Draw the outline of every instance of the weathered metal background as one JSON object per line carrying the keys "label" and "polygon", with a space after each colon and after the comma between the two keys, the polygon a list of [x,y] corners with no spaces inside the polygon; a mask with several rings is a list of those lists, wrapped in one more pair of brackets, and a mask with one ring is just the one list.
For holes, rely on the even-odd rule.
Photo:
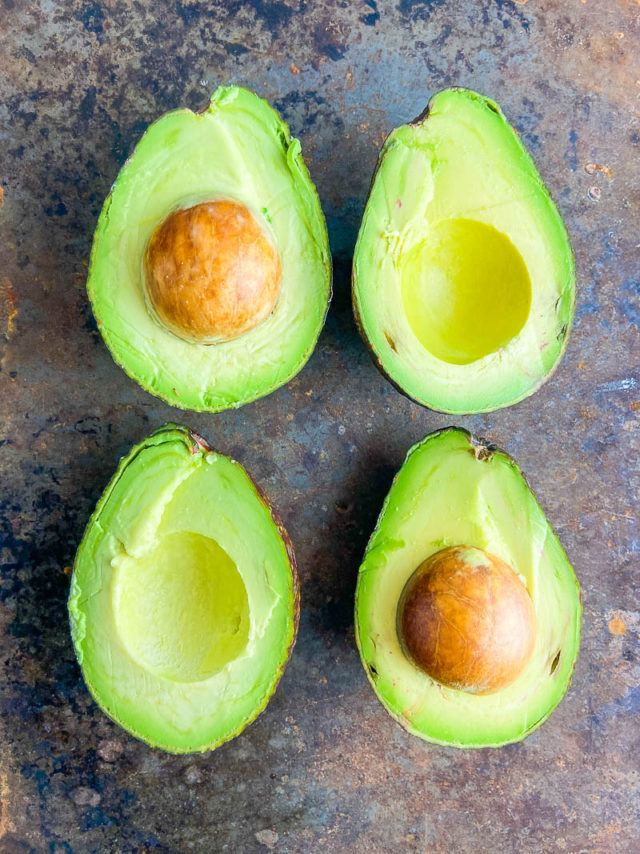
{"label": "weathered metal background", "polygon": [[[0,850],[7,854],[30,852],[355,852],[588,852],[632,854],[640,844],[638,533],[640,413],[639,285],[640,5],[634,0],[505,0],[362,2],[162,2],[158,0],[0,0],[0,121],[1,131],[0,346],[2,569],[0,584],[1,675]],[[571,691],[552,719],[524,743],[495,751],[462,752],[430,746],[410,737],[386,715],[367,684],[353,641],[352,602],[358,562],[393,474],[411,443],[452,420],[409,403],[377,374],[356,334],[349,306],[350,257],[377,153],[388,130],[418,114],[436,89],[453,84],[469,85],[497,99],[522,135],[567,220],[576,253],[579,281],[577,316],[568,352],[556,376],[530,400],[496,414],[455,420],[512,452],[528,476],[582,581],[585,608],[583,648]],[[335,298],[317,350],[306,368],[287,388],[236,412],[214,416],[181,414],[144,393],[113,363],[96,330],[84,290],[91,239],[101,203],[125,158],[150,120],[178,105],[201,108],[219,82],[241,82],[275,102],[301,141],[327,216],[335,262]],[[303,612],[298,647],[269,710],[240,737],[209,756],[173,757],[148,749],[111,724],[89,698],[73,656],[67,625],[68,569],[87,518],[122,453],[169,418],[183,420],[245,465],[278,507],[295,545],[301,570]]]}

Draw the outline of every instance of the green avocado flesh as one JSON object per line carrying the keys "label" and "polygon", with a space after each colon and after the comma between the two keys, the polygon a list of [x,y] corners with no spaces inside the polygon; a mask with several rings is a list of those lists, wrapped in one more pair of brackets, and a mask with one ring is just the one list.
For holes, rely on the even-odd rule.
{"label": "green avocado flesh", "polygon": [[[87,288],[98,325],[115,361],[146,390],[183,409],[217,411],[239,406],[260,397],[289,381],[309,358],[324,321],[331,290],[331,263],[325,222],[316,192],[303,161],[299,141],[290,137],[288,127],[265,101],[243,88],[219,87],[204,113],[179,110],[167,114],[150,126],[121,170],[102,211],[95,233]],[[143,257],[148,242],[156,227],[175,209],[225,197],[245,204],[271,234],[282,261],[280,294],[273,312],[257,327],[231,341],[211,345],[184,341],[162,326],[148,310],[144,292]]]}
{"label": "green avocado flesh", "polygon": [[535,391],[557,365],[565,348],[573,313],[575,280],[573,256],[564,224],[527,151],[495,103],[467,89],[444,90],[432,98],[425,116],[392,132],[382,149],[355,250],[353,269],[353,306],[364,339],[379,367],[398,387],[421,404],[450,413],[485,412],[517,402]]}
{"label": "green avocado flesh", "polygon": [[[573,571],[553,531],[515,462],[501,450],[477,442],[464,430],[452,428],[430,434],[410,451],[387,497],[361,566],[357,585],[355,619],[357,641],[365,670],[377,695],[390,714],[411,733],[432,742],[460,747],[499,746],[522,739],[548,717],[567,691],[578,653],[582,612],[579,587]],[[441,685],[422,672],[403,652],[396,630],[397,605],[406,583],[418,566],[431,555],[450,545],[476,546],[504,560],[524,580],[535,609],[537,630],[534,652],[528,664],[512,684],[492,694],[479,695]]]}
{"label": "green avocado flesh", "polygon": [[299,606],[295,560],[284,530],[243,468],[237,462],[211,451],[198,436],[177,425],[166,425],[137,446],[123,460],[92,516],[77,554],[72,577],[69,604],[72,637],[86,683],[98,704],[116,722],[146,743],[177,753],[210,750],[239,733],[266,705],[274,691],[295,640]]}

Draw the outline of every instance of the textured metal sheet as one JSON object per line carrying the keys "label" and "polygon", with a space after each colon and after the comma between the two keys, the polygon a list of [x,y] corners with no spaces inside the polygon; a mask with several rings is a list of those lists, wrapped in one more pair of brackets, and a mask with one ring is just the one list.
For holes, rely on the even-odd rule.
{"label": "textured metal sheet", "polygon": [[[5,852],[355,852],[591,852],[625,854],[638,849],[639,827],[639,539],[640,312],[638,244],[640,121],[639,11],[634,0],[499,0],[366,2],[162,2],[158,0],[0,0],[0,180],[5,194],[0,219],[0,448],[2,542],[0,592],[0,851]],[[402,397],[377,374],[355,332],[349,301],[350,258],[378,149],[390,128],[417,115],[435,90],[450,84],[468,85],[496,98],[522,135],[565,217],[576,250],[579,284],[577,315],[567,354],[554,378],[527,402],[491,415],[456,419],[457,423],[500,444],[520,462],[575,566],[583,587],[585,613],[582,652],[570,694],[550,720],[524,743],[496,751],[461,752],[426,745],[408,735],[387,716],[365,681],[353,640],[352,601],[358,562],[393,474],[411,443],[453,419],[423,410]],[[327,216],[335,262],[335,298],[317,350],[299,378],[271,396],[234,413],[183,416],[143,392],[113,363],[95,328],[84,289],[92,232],[102,202],[123,161],[148,123],[170,107],[203,107],[216,84],[232,81],[250,86],[276,104],[299,137]],[[302,583],[302,619],[298,644],[279,690],[265,713],[242,736],[209,756],[171,758],[127,737],[96,708],[82,683],[67,630],[68,569],[88,515],[122,454],[157,425],[179,417],[247,466],[281,514],[296,548]]]}

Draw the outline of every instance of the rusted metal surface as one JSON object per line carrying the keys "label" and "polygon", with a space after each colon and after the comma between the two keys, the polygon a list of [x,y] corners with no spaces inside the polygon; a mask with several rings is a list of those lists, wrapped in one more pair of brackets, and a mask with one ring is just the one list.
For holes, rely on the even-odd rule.
{"label": "rusted metal surface", "polygon": [[[0,679],[2,746],[0,753],[0,851],[5,852],[352,852],[592,852],[626,854],[639,849],[639,533],[640,315],[638,245],[640,122],[639,6],[632,0],[501,0],[365,2],[161,2],[157,0],[0,0],[1,135],[0,353],[2,573],[0,583]],[[495,751],[462,752],[426,745],[408,735],[385,714],[366,682],[353,640],[352,603],[357,566],[390,481],[411,443],[452,421],[407,401],[377,374],[355,332],[349,301],[350,257],[377,153],[390,128],[419,114],[434,91],[451,83],[471,86],[497,99],[524,139],[566,219],[576,253],[579,281],[577,317],[567,353],[555,377],[528,401],[491,415],[455,419],[457,423],[498,443],[517,458],[561,539],[582,583],[585,608],[583,649],[569,694],[552,718],[524,743]],[[84,289],[91,238],[102,201],[122,162],[148,123],[170,107],[202,108],[217,83],[242,82],[274,102],[299,136],[328,219],[335,265],[335,298],[317,351],[297,379],[273,395],[238,411],[214,416],[179,414],[142,391],[113,363],[95,328]],[[283,517],[296,549],[301,575],[302,616],[298,645],[276,695],[265,713],[243,735],[210,755],[172,758],[127,737],[97,709],[80,679],[67,628],[68,567],[93,505],[124,452],[156,426],[178,417],[247,467]]]}

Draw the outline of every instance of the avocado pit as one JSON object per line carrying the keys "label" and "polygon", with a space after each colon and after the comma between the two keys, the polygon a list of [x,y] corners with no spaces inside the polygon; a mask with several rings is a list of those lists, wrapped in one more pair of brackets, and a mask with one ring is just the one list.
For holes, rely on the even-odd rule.
{"label": "avocado pit", "polygon": [[180,338],[193,343],[212,344],[232,340],[255,328],[265,320],[275,307],[280,292],[281,266],[279,254],[270,236],[246,205],[233,200],[221,199],[202,203],[170,213],[153,232],[144,255],[144,281],[148,304],[159,322]]}
{"label": "avocado pit", "polygon": [[444,549],[431,556],[418,567],[407,583],[400,598],[397,613],[397,629],[399,638],[405,652],[421,670],[443,685],[476,694],[492,694],[513,683],[525,668],[533,653],[536,631],[536,619],[532,600],[525,586],[511,567],[499,558],[478,548],[462,545]]}

